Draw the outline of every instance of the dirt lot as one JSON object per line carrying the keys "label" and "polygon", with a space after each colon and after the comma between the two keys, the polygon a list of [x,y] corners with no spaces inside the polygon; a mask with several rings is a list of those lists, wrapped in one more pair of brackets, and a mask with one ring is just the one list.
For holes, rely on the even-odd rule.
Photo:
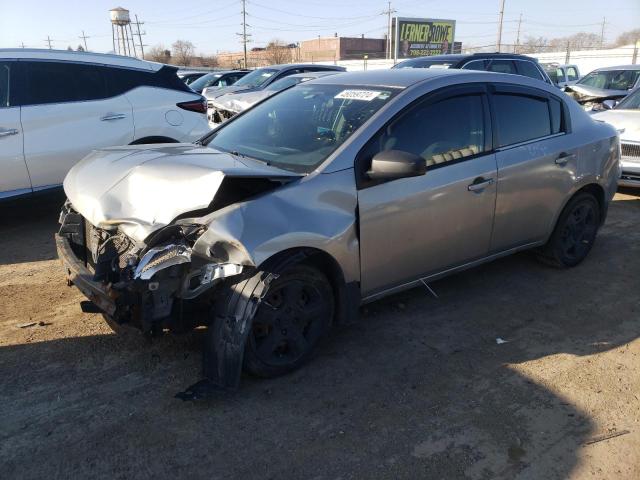
{"label": "dirt lot", "polygon": [[[173,399],[174,394],[199,379],[199,336],[166,337],[149,342],[137,335],[114,336],[98,314],[82,313],[78,304],[84,297],[65,284],[52,243],[61,198],[57,195],[0,209],[0,462],[2,478],[256,478],[260,479],[467,478],[597,478],[640,479],[640,196],[618,194],[592,253],[584,264],[569,271],[550,270],[524,253],[432,284],[439,295],[437,300],[419,288],[367,306],[359,323],[336,332],[311,364],[294,374],[272,381],[244,378],[239,392],[192,404]],[[627,434],[590,444],[600,436],[629,430]]]}

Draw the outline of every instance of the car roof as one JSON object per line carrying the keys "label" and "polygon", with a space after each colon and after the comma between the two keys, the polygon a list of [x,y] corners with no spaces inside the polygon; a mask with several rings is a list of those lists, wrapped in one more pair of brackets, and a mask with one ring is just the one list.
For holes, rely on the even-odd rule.
{"label": "car roof", "polygon": [[604,71],[625,70],[640,70],[640,64],[634,64],[636,65],[630,64],[632,65],[624,65],[605,67],[600,68],[593,70],[596,71]]}
{"label": "car roof", "polygon": [[322,68],[326,70],[340,71],[344,71],[346,69],[343,67],[331,65],[316,64],[304,63],[296,63],[294,64],[280,64],[264,66],[259,68],[265,68],[279,70],[291,69],[300,68]]}
{"label": "car roof", "polygon": [[396,88],[406,88],[416,83],[446,75],[467,75],[477,71],[453,69],[455,70],[443,69],[383,69],[379,70],[339,73],[334,75],[323,76],[317,79],[308,81],[309,83],[320,84],[329,84],[363,86],[389,87]]}
{"label": "car roof", "polygon": [[96,64],[156,71],[162,68],[165,64],[147,61],[131,57],[119,55],[88,52],[80,52],[67,50],[37,49],[19,48],[17,49],[0,49],[0,58],[5,59],[28,60],[50,60]]}
{"label": "car roof", "polygon": [[341,73],[340,71],[336,71],[330,70],[332,71],[323,71],[313,72],[299,73],[288,76],[284,78],[319,78],[324,76],[335,75]]}

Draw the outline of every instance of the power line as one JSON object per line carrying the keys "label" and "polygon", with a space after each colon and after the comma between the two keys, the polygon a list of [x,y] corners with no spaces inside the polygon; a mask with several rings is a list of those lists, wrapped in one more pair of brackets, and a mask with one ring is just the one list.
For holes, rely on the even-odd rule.
{"label": "power line", "polygon": [[85,51],[88,51],[87,40],[86,42],[87,38],[92,38],[90,37],[85,35],[85,33],[83,29],[82,32],[82,36],[77,37],[80,38],[84,41],[84,45]]}

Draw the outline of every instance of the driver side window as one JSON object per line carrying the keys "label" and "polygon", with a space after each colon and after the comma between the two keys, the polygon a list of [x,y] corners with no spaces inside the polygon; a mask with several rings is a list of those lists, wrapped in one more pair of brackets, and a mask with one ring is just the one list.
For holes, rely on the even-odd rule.
{"label": "driver side window", "polygon": [[476,155],[484,151],[485,139],[483,104],[481,93],[448,98],[434,103],[418,105],[391,123],[373,140],[377,147],[372,156],[379,151],[392,150],[400,150],[420,156],[426,161],[427,169]]}

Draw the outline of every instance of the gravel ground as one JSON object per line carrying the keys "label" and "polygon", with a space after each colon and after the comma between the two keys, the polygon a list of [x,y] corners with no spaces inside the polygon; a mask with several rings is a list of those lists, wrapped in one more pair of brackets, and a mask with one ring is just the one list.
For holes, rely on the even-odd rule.
{"label": "gravel ground", "polygon": [[[104,478],[311,479],[418,478],[471,479],[640,478],[640,279],[640,197],[631,191],[618,194],[590,257],[577,268],[560,272],[538,263],[524,253],[433,283],[439,299],[418,288],[374,303],[363,309],[360,322],[335,332],[310,364],[290,375],[270,381],[245,377],[238,392],[195,403],[177,401],[172,395],[199,379],[200,354],[198,333],[147,341],[135,333],[116,337],[97,314],[83,313],[78,304],[84,297],[65,284],[52,239],[62,198],[54,195],[0,207],[0,464],[3,478]],[[603,441],[600,436],[629,432]]]}

